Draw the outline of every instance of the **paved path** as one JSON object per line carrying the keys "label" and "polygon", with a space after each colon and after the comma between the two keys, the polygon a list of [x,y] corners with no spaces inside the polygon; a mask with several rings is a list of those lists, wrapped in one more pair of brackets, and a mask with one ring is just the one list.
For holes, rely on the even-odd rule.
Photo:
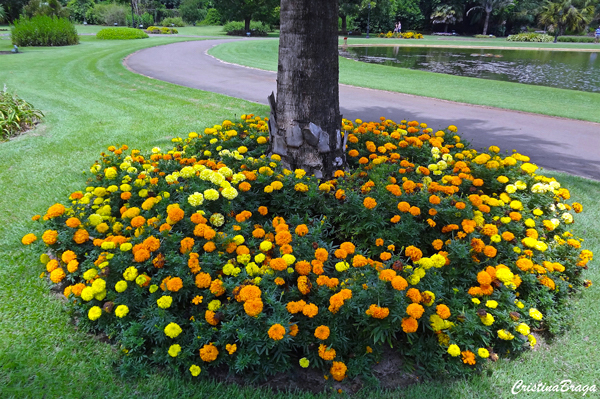
{"label": "paved path", "polygon": [[[397,93],[340,85],[340,106],[343,116],[349,119],[378,120],[381,116],[397,121],[404,119],[424,122],[434,129],[444,128],[451,124],[456,125],[465,138],[478,150],[496,144],[503,150],[515,150],[531,157],[532,161],[544,168],[566,172],[600,181],[600,124],[478,106]],[[230,40],[215,40],[182,42],[140,50],[125,59],[125,65],[131,70],[149,77],[180,85],[223,94],[259,103],[266,104],[268,95],[276,89],[276,73],[224,63],[206,54],[207,49]]]}

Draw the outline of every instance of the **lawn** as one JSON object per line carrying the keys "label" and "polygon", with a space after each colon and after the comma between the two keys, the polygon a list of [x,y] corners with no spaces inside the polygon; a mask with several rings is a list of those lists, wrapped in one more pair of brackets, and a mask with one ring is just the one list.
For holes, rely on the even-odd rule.
{"label": "lawn", "polygon": [[[161,82],[131,73],[122,66],[121,60],[127,55],[142,48],[189,39],[170,37],[157,37],[141,40],[104,42],[84,35],[79,46],[55,48],[27,48],[21,55],[0,55],[0,82],[45,113],[46,120],[34,130],[0,145],[0,304],[0,398],[77,398],[90,395],[109,398],[152,398],[171,397],[224,398],[277,398],[282,396],[265,389],[252,389],[208,381],[197,382],[185,377],[172,376],[168,372],[149,370],[143,378],[135,379],[117,374],[112,367],[117,358],[117,348],[84,333],[72,324],[59,298],[48,292],[46,283],[38,277],[42,268],[35,254],[20,244],[20,238],[34,227],[29,217],[45,210],[56,201],[64,201],[69,193],[82,188],[86,178],[81,175],[109,145],[127,144],[132,148],[147,150],[155,146],[170,148],[170,139],[248,113],[267,116],[268,108],[257,104]],[[500,361],[490,366],[490,372],[469,380],[428,382],[396,391],[360,392],[355,398],[468,398],[513,397],[510,391],[515,382],[557,384],[565,378],[582,385],[600,384],[600,345],[595,337],[599,327],[600,312],[595,304],[600,300],[600,293],[596,282],[575,306],[575,320],[581,321],[570,331],[550,344],[542,342],[537,349],[515,361]],[[596,206],[600,183],[576,177],[558,175],[561,182],[572,190],[572,197],[583,204],[585,210],[576,220],[574,234],[586,237],[586,248],[600,254],[600,212]],[[597,282],[600,277],[595,260],[587,272],[587,277]],[[308,398],[329,396],[291,393],[285,397]],[[541,397],[538,393],[522,394],[517,397]],[[11,47],[2,38],[0,50]],[[557,394],[543,394],[544,398],[561,397]]]}
{"label": "lawn", "polygon": [[[340,83],[363,87],[404,93],[465,103],[488,106],[596,122],[600,122],[600,93],[592,93],[483,79],[455,76],[359,62],[340,57]],[[275,39],[262,41],[226,43],[212,48],[208,53],[227,62],[273,71],[277,71],[278,43]],[[430,38],[422,40],[380,39],[355,39],[361,43],[378,44],[403,44],[408,42],[412,45],[434,43],[437,38]],[[465,42],[475,44],[488,43],[484,38]],[[455,40],[451,42],[454,46],[464,44],[462,40]],[[568,48],[574,48],[572,44],[568,44]],[[498,43],[497,39],[492,39],[494,43]]]}

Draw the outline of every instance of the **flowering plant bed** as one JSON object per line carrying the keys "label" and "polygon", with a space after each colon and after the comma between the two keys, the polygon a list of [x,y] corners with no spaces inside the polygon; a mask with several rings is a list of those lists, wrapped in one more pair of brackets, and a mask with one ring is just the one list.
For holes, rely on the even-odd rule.
{"label": "flowering plant bed", "polygon": [[571,298],[587,284],[581,273],[593,256],[568,229],[582,205],[568,202],[570,193],[554,179],[535,174],[537,167],[524,155],[501,156],[496,146],[480,154],[464,145],[454,126],[436,132],[419,122],[342,122],[348,140],[348,169],[337,171],[333,180],[319,181],[302,170],[285,170],[278,155],[264,156],[269,147],[266,119],[245,114],[240,122],[228,122],[173,140],[175,147],[168,152],[155,148],[148,154],[123,146],[111,147],[91,169],[86,189],[70,194],[68,203],[52,205],[45,214],[33,217],[45,226],[39,242],[33,233],[23,236],[23,243],[43,246],[44,273],[64,294],[83,327],[106,333],[120,348],[124,373],[149,364],[195,377],[220,368],[256,381],[297,366],[319,370],[336,381],[357,377],[371,378],[374,363],[393,350],[401,354],[407,370],[423,374],[462,375],[479,370],[486,362],[525,351],[537,343],[533,331],[559,332],[568,327]]}

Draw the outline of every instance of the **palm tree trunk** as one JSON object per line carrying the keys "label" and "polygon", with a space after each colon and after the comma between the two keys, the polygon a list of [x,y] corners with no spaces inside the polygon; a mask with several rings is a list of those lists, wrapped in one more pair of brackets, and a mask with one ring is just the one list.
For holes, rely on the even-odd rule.
{"label": "palm tree trunk", "polygon": [[488,25],[489,21],[489,17],[491,12],[486,11],[486,16],[483,29],[483,35],[486,35],[487,33]]}
{"label": "palm tree trunk", "polygon": [[290,170],[303,169],[309,174],[314,174],[318,178],[328,178],[345,165],[345,140],[340,133],[341,117],[339,110],[339,88],[338,39],[337,35],[338,23],[338,0],[324,1],[318,0],[282,0],[280,10],[281,20],[277,85],[277,99],[272,93],[270,97],[271,111],[269,126],[271,145],[269,152],[281,155],[283,166]]}

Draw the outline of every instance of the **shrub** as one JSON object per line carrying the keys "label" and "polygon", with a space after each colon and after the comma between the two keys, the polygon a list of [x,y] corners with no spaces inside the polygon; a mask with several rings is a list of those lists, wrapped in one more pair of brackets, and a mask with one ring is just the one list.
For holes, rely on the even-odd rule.
{"label": "shrub", "polygon": [[184,27],[185,25],[181,17],[174,17],[170,18],[164,18],[160,24],[165,27],[171,27],[172,25],[176,27]]}
{"label": "shrub", "polygon": [[478,34],[474,36],[475,38],[482,39],[496,38],[496,36],[492,35],[486,35]]}
{"label": "shrub", "polygon": [[115,24],[122,26],[126,24],[127,20],[128,10],[126,6],[113,3],[105,4],[101,3],[99,4],[95,4],[94,7],[89,9],[86,14],[87,23],[99,25],[107,25],[111,26]]}
{"label": "shrub", "polygon": [[176,29],[172,28],[162,27],[150,26],[146,29],[146,33],[159,34],[177,34],[178,32]]}
{"label": "shrub", "polygon": [[202,22],[202,25],[221,25],[222,21],[222,18],[220,14],[217,9],[211,8],[207,10],[207,12],[206,16]]}
{"label": "shrub", "polygon": [[19,20],[15,20],[11,32],[12,43],[20,47],[37,46],[62,46],[78,44],[79,38],[75,26],[67,19],[39,15],[29,19],[23,16]]}
{"label": "shrub", "polygon": [[[227,35],[240,36],[247,36],[244,22],[232,21],[224,25],[223,28]],[[261,22],[251,21],[250,24],[250,32],[251,36],[267,36],[270,28]]]}
{"label": "shrub", "polygon": [[204,5],[202,0],[182,0],[179,10],[182,18],[186,23],[191,24],[201,21],[205,19],[207,15],[207,10],[201,7]]}
{"label": "shrub", "polygon": [[95,6],[94,0],[70,0],[67,4],[67,8],[69,11],[69,15],[72,20],[78,23],[82,23],[84,21],[89,10],[94,8]]}
{"label": "shrub", "polygon": [[31,128],[40,121],[44,114],[39,110],[35,109],[32,105],[21,99],[16,95],[8,92],[5,85],[4,88],[0,93],[0,139],[5,140]]}
{"label": "shrub", "polygon": [[[536,345],[532,330],[556,333],[568,325],[570,298],[584,288],[582,273],[594,254],[580,247],[582,240],[568,231],[582,205],[569,201],[569,191],[553,178],[535,174],[537,169],[524,154],[500,155],[497,146],[479,154],[463,143],[454,125],[436,132],[419,122],[343,122],[341,129],[346,132],[348,169],[336,171],[334,179],[320,181],[301,170],[286,170],[278,156],[265,157],[270,144],[266,119],[243,114],[241,123],[226,122],[173,141],[177,147],[167,152],[155,147],[148,153],[112,146],[91,169],[86,188],[72,193],[65,205],[53,204],[44,215],[32,218],[42,223],[41,260],[52,283],[63,291],[82,328],[103,332],[120,345],[124,370],[139,370],[144,363],[197,376],[202,370],[225,369],[253,380],[301,366],[320,370],[337,380],[368,375],[384,352],[399,351],[407,367],[436,375],[460,375],[478,371],[489,361],[505,355],[514,356]],[[32,244],[38,239],[32,232],[23,237],[23,244]]]}
{"label": "shrub", "polygon": [[96,35],[97,38],[103,40],[120,40],[141,39],[150,37],[143,31],[138,29],[124,27],[118,27],[114,28],[106,28],[99,31]]}
{"label": "shrub", "polygon": [[526,42],[549,42],[553,41],[553,37],[546,34],[533,33],[531,32],[527,32],[525,33],[521,33],[507,36],[507,41]]}
{"label": "shrub", "polygon": [[[137,28],[140,24],[144,27],[150,26],[154,24],[154,17],[150,14],[146,12],[140,16],[141,15],[135,15],[135,25]],[[132,17],[130,12],[129,12],[125,14],[126,20],[127,27],[132,25]]]}
{"label": "shrub", "polygon": [[381,32],[378,34],[378,38],[393,38],[414,39],[422,39],[424,38],[422,34],[413,31],[409,31],[400,33],[395,33],[391,31],[386,32],[388,33],[383,33]]}
{"label": "shrub", "polygon": [[31,0],[23,9],[23,13],[27,18],[31,18],[39,15],[54,16],[60,18],[69,18],[69,13],[68,9],[62,7],[62,5],[56,0],[50,0],[46,2],[42,2],[41,0]]}
{"label": "shrub", "polygon": [[557,41],[562,42],[569,42],[588,43],[593,43],[595,42],[595,38],[591,37],[581,36],[559,36],[557,40]]}

